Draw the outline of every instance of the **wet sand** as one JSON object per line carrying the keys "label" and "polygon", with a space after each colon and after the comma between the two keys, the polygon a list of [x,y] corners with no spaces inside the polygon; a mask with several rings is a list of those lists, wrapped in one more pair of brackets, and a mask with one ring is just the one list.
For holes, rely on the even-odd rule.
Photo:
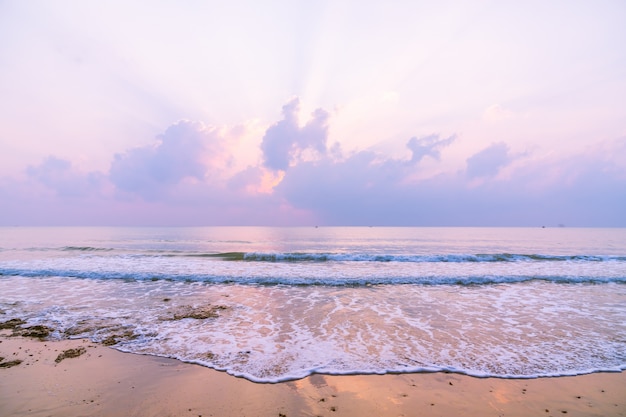
{"label": "wet sand", "polygon": [[482,379],[447,373],[423,374],[334,376],[316,375],[301,380],[276,384],[258,384],[214,370],[169,359],[123,353],[87,340],[41,341],[34,338],[11,337],[7,331],[1,331],[0,337],[0,416],[203,416],[421,416],[626,416],[626,373],[601,373],[572,377],[546,378],[526,380]]}

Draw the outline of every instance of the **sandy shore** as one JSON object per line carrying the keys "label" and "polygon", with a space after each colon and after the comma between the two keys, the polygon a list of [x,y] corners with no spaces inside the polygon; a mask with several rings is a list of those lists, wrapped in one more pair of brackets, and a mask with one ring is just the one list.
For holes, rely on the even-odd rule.
{"label": "sandy shore", "polygon": [[122,353],[86,340],[57,341],[53,342],[21,337],[11,337],[5,332],[0,335],[0,415],[7,416],[234,416],[507,416],[626,416],[626,373],[606,373],[569,377],[523,380],[481,379],[446,373],[426,374],[343,376],[316,375],[301,380],[277,384],[257,384],[203,367],[168,359]]}

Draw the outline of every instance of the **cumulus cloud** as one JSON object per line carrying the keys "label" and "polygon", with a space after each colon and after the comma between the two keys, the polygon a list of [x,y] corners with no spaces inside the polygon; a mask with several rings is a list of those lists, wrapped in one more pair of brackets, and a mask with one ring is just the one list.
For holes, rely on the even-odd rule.
{"label": "cumulus cloud", "polygon": [[413,137],[408,141],[407,146],[412,152],[410,163],[413,164],[419,163],[424,157],[428,156],[436,160],[440,160],[440,155],[441,149],[451,144],[456,138],[455,134],[445,139],[440,139],[439,135],[434,134],[419,138]]}
{"label": "cumulus cloud", "polygon": [[151,196],[162,187],[175,185],[188,178],[202,181],[207,173],[211,162],[219,161],[226,157],[222,139],[215,128],[207,127],[201,123],[189,121],[180,121],[167,129],[163,135],[158,136],[156,142],[147,146],[132,149],[120,154],[116,154],[112,163],[109,174],[111,180],[119,189],[140,194],[144,196]]}
{"label": "cumulus cloud", "polygon": [[[626,226],[626,138],[594,144],[584,154],[572,155],[554,154],[524,158],[512,152],[506,142],[495,143],[466,159],[466,170],[431,171],[415,176],[416,167],[430,157],[435,162],[445,159],[444,148],[455,145],[455,136],[443,137],[436,134],[412,137],[406,144],[412,155],[401,159],[370,150],[341,154],[340,150],[327,147],[328,115],[323,109],[314,112],[309,122],[302,126],[298,122],[298,102],[296,98],[284,106],[281,120],[256,136],[263,157],[245,166],[230,163],[230,147],[227,131],[186,120],[171,126],[151,144],[116,154],[108,173],[81,172],[70,161],[51,156],[27,169],[23,179],[0,179],[0,221],[4,224],[213,225],[398,225],[433,226],[528,226],[565,224],[571,226]],[[498,175],[506,167],[506,175]]]}
{"label": "cumulus cloud", "polygon": [[467,159],[467,168],[466,172],[469,178],[490,177],[496,175],[501,168],[509,164],[514,159],[509,153],[509,148],[507,144],[503,142],[498,143],[495,143],[475,154]]}
{"label": "cumulus cloud", "polygon": [[287,170],[292,162],[305,151],[312,150],[321,155],[326,154],[327,148],[328,124],[329,113],[322,109],[317,109],[312,114],[312,119],[305,126],[301,127],[298,120],[299,108],[299,98],[294,98],[282,107],[283,119],[268,128],[262,140],[261,147],[263,154],[264,165],[268,168],[275,170]]}

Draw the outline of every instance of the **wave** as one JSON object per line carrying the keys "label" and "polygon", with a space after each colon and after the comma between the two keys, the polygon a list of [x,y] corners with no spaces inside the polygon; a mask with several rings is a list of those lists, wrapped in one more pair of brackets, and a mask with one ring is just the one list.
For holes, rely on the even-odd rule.
{"label": "wave", "polygon": [[364,287],[383,285],[454,285],[463,286],[523,283],[533,281],[542,281],[566,284],[605,284],[609,283],[626,284],[626,275],[620,276],[585,276],[563,275],[470,275],[466,276],[448,275],[387,276],[381,277],[371,276],[358,278],[335,276],[331,277],[313,276],[283,276],[269,275],[249,276],[215,275],[204,273],[194,273],[190,274],[180,273],[175,274],[156,271],[144,272],[132,272],[55,269],[30,269],[0,268],[0,276],[51,277],[110,280],[143,281],[169,281],[200,282],[210,284],[273,285],[307,286]]}
{"label": "wave", "polygon": [[448,262],[452,263],[475,262],[564,262],[568,261],[589,262],[621,262],[626,261],[626,256],[573,255],[518,254],[501,253],[497,254],[452,254],[430,255],[382,254],[354,253],[326,253],[304,252],[227,252],[223,253],[197,254],[191,253],[171,256],[183,256],[196,257],[219,258],[223,260],[234,261],[275,262],[411,262],[415,263],[436,262]]}
{"label": "wave", "polygon": [[205,359],[188,358],[181,354],[145,352],[133,350],[132,344],[111,346],[116,350],[127,353],[137,353],[159,357],[165,357],[225,372],[230,375],[257,383],[268,383],[272,384],[299,380],[315,374],[335,376],[362,375],[377,375],[428,374],[439,373],[463,375],[479,378],[492,378],[516,380],[578,376],[599,373],[619,373],[626,370],[626,362],[611,366],[589,367],[581,369],[568,369],[549,371],[542,371],[531,373],[522,373],[490,372],[477,369],[435,365],[423,366],[410,366],[399,363],[394,368],[374,368],[334,369],[330,367],[321,366],[294,370],[273,376],[265,375],[259,376],[254,373],[242,371],[230,366],[219,366]]}
{"label": "wave", "polygon": [[72,251],[89,252],[112,251],[115,249],[109,248],[104,248],[85,246],[66,246],[60,249],[63,251]]}
{"label": "wave", "polygon": [[[405,254],[358,252],[259,252],[239,251],[217,252],[198,252],[181,249],[158,249],[130,250],[126,248],[120,248],[85,246],[71,246],[55,247],[30,247],[27,251],[36,252],[40,251],[49,252],[60,251],[62,252],[92,254],[107,252],[114,252],[123,257],[134,257],[161,258],[174,257],[205,258],[226,261],[249,262],[290,263],[306,262],[313,263],[336,262],[371,262],[388,263],[392,262],[409,263],[494,263],[529,262],[626,262],[626,255],[602,255],[580,254],[567,255],[510,253],[447,254]],[[0,247],[0,252],[8,250]]]}
{"label": "wave", "polygon": [[[237,371],[224,367],[215,366],[205,360],[186,359],[178,355],[162,355],[154,355],[155,356],[172,358],[185,362],[203,366],[225,372],[233,376],[246,379],[258,383],[276,383],[287,382],[301,379],[315,374],[340,376],[357,375],[423,374],[441,373],[463,375],[479,378],[492,378],[518,380],[545,378],[568,377],[586,375],[597,373],[619,373],[626,370],[626,364],[607,367],[592,368],[579,370],[569,370],[549,372],[541,372],[525,374],[516,374],[498,373],[444,366],[434,366],[403,367],[375,370],[369,369],[337,370],[333,369],[329,370],[314,368],[286,374],[275,377],[259,377],[250,373]],[[134,353],[131,349],[120,347],[113,347],[117,350],[128,353]]]}

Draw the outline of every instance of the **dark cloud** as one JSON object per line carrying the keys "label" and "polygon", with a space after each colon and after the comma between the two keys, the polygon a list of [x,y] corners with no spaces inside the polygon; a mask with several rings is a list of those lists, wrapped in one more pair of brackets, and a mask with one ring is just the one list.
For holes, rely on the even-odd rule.
{"label": "dark cloud", "polygon": [[124,153],[115,155],[109,173],[111,181],[121,190],[138,193],[146,197],[153,196],[161,187],[174,185],[186,178],[194,178],[198,180],[203,180],[208,169],[206,159],[212,157],[211,153],[221,153],[221,139],[213,129],[207,128],[200,123],[188,121],[181,121],[167,128],[164,134],[157,137],[156,143],[143,147],[132,149]]}
{"label": "dark cloud", "polygon": [[98,191],[104,181],[104,175],[96,172],[82,173],[74,170],[70,161],[69,161],[52,156],[48,156],[41,164],[34,166],[29,166],[26,171],[29,178],[55,191],[59,196],[66,197],[76,197],[83,196]]}
{"label": "dark cloud", "polygon": [[282,107],[283,119],[268,128],[263,138],[261,145],[265,166],[273,170],[287,170],[292,162],[304,151],[311,149],[321,155],[327,154],[328,114],[324,109],[316,109],[312,114],[312,118],[305,126],[300,127],[298,120],[299,106],[299,100],[294,98]]}
{"label": "dark cloud", "polygon": [[488,177],[496,175],[501,168],[509,164],[514,159],[509,153],[509,148],[507,144],[503,142],[493,144],[487,148],[475,154],[467,159],[467,168],[466,172],[469,178]]}
{"label": "dark cloud", "polygon": [[410,162],[412,164],[418,164],[424,157],[429,156],[436,160],[440,160],[440,153],[441,149],[451,144],[456,138],[455,134],[445,139],[440,139],[438,134],[433,134],[421,138],[413,137],[408,141],[407,146],[412,152],[412,156]]}

